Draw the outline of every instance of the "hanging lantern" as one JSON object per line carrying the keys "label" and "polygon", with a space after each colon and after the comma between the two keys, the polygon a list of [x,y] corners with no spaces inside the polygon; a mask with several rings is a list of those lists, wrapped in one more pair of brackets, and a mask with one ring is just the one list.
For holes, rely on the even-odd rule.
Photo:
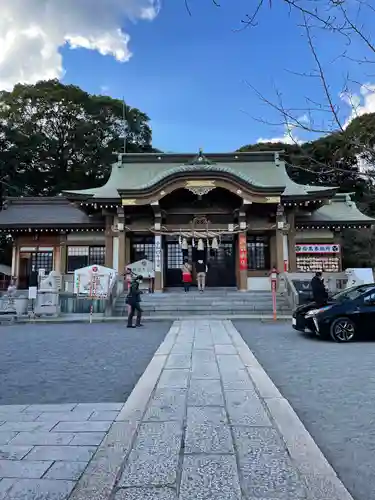
{"label": "hanging lantern", "polygon": [[204,246],[203,241],[202,239],[199,239],[198,244],[198,249],[199,251],[203,251],[204,250]]}
{"label": "hanging lantern", "polygon": [[216,237],[214,237],[212,241],[212,249],[217,250],[219,246],[218,243],[218,241]]}
{"label": "hanging lantern", "polygon": [[188,239],[184,238],[183,237],[182,242],[181,248],[184,250],[188,250],[188,245],[187,240]]}
{"label": "hanging lantern", "polygon": [[195,245],[195,241],[193,237],[192,239],[192,246],[194,249]]}

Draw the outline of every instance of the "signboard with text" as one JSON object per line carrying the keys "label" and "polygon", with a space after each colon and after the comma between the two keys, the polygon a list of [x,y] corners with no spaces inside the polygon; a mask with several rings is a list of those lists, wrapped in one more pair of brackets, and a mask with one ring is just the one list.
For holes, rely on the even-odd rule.
{"label": "signboard with text", "polygon": [[141,276],[144,278],[154,278],[155,276],[154,266],[154,262],[144,259],[143,260],[132,263],[127,266],[127,269],[129,269],[132,271],[133,275]]}
{"label": "signboard with text", "polygon": [[301,245],[297,244],[295,247],[296,254],[336,254],[340,253],[341,249],[340,244],[305,244]]}
{"label": "signboard with text", "polygon": [[74,293],[81,297],[94,298],[107,298],[110,289],[116,277],[116,271],[112,269],[102,266],[94,265],[79,269],[74,272]]}

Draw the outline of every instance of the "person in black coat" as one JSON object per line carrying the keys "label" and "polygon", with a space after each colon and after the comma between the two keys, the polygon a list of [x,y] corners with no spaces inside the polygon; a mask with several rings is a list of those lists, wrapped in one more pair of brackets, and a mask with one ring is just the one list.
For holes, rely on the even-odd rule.
{"label": "person in black coat", "polygon": [[328,297],[328,293],[325,287],[323,278],[321,272],[317,272],[311,281],[311,285],[313,296],[314,301],[318,306],[322,306],[326,304]]}
{"label": "person in black coat", "polygon": [[[142,326],[141,323],[142,310],[140,306],[142,292],[139,288],[139,284],[142,279],[142,276],[137,276],[131,283],[128,295],[127,296],[126,302],[129,306],[129,310],[127,328],[133,328]],[[137,313],[135,327],[133,324],[133,318],[136,311]]]}

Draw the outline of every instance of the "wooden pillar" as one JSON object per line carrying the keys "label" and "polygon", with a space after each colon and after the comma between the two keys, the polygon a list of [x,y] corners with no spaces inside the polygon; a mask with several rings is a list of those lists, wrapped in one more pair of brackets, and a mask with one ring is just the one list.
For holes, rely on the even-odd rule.
{"label": "wooden pillar", "polygon": [[289,272],[296,272],[297,268],[295,247],[296,241],[295,216],[295,212],[293,211],[287,215],[287,221],[289,226],[288,237],[288,243],[289,265]]}
{"label": "wooden pillar", "polygon": [[341,232],[339,232],[335,231],[334,234],[333,240],[335,244],[340,245],[339,262],[339,272],[342,272],[343,270],[343,237]]}
{"label": "wooden pillar", "polygon": [[106,216],[105,239],[105,266],[109,268],[113,268],[114,263],[113,262],[113,233],[112,228],[113,222],[113,218],[110,214]]}
{"label": "wooden pillar", "polygon": [[61,269],[61,249],[60,245],[54,245],[53,250],[53,270],[58,273],[62,274]]}
{"label": "wooden pillar", "polygon": [[63,275],[67,273],[67,235],[65,234],[61,234],[60,237],[60,259],[59,268],[60,268],[59,272]]}

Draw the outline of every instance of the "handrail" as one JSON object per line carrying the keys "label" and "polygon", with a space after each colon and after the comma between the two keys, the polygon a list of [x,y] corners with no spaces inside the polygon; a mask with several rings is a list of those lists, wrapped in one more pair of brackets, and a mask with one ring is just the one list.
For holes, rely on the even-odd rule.
{"label": "handrail", "polygon": [[284,278],[286,293],[289,305],[294,310],[299,304],[299,295],[292,280],[290,276],[287,272],[283,273],[282,272],[283,279]]}
{"label": "handrail", "polygon": [[105,316],[111,316],[114,308],[115,303],[119,295],[123,292],[124,288],[124,278],[122,274],[117,273],[115,278],[109,291],[108,297],[106,302],[105,311]]}

